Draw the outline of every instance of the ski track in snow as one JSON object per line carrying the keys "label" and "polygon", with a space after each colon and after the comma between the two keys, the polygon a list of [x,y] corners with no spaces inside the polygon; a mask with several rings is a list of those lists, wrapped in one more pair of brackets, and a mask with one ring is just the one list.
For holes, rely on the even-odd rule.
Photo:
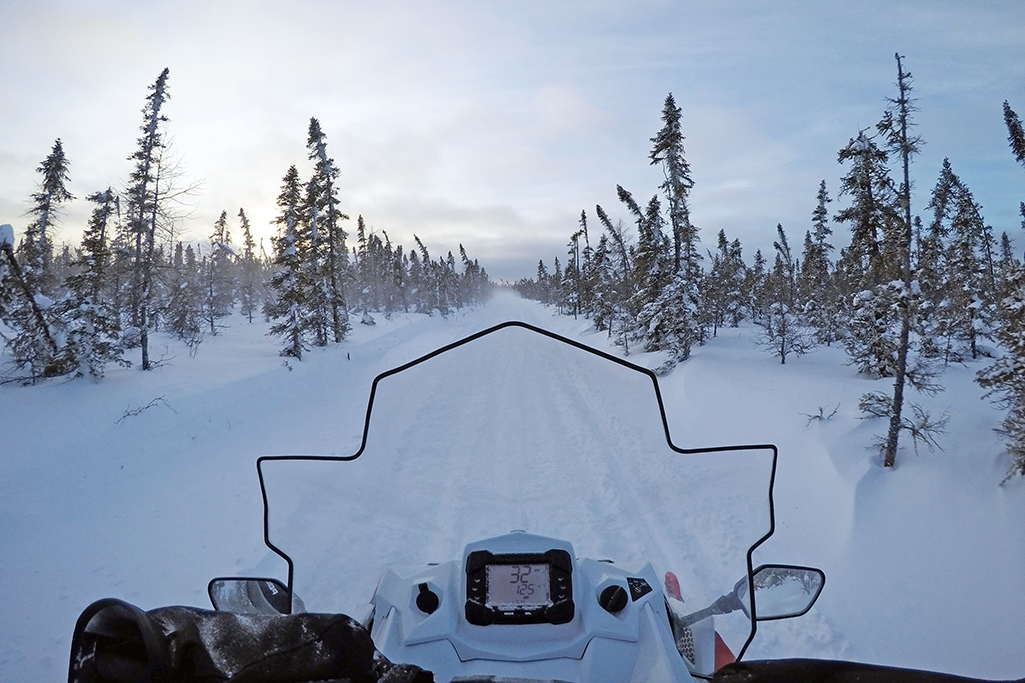
{"label": "ski track in snow", "polygon": [[[496,323],[517,318],[619,354],[591,325],[505,294],[483,307],[442,318],[400,313],[371,327],[359,325],[340,347],[313,350],[286,369],[264,325],[234,318],[221,336],[208,337],[193,360],[177,342],[165,340],[170,364],[151,373],[111,368],[102,383],[51,381],[35,387],[0,387],[4,450],[0,463],[0,574],[8,585],[0,625],[0,681],[64,681],[72,629],[79,612],[95,599],[114,595],[148,609],[167,604],[206,605],[205,582],[215,574],[283,575],[285,565],[262,546],[262,509],[254,464],[258,455],[293,453],[352,455],[359,445],[370,382],[377,374]],[[574,350],[537,353],[511,334],[426,363],[423,373],[384,380],[365,454],[353,463],[320,463],[289,471],[268,467],[273,527],[295,546],[297,588],[311,609],[354,611],[369,598],[385,560],[417,565],[456,558],[466,542],[519,527],[567,539],[579,553],[634,567],[648,560],[679,575],[689,607],[703,606],[701,590],[727,590],[739,576],[744,550],[762,531],[765,467],[749,454],[716,461],[667,452],[652,398],[634,394],[626,375]],[[856,419],[859,394],[884,387],[853,375],[837,349],[825,349],[782,366],[751,346],[749,332],[725,329],[661,382],[674,441],[682,447],[773,442],[781,449],[776,485],[777,533],[756,555],[756,563],[789,561],[823,566],[829,576],[820,604],[801,620],[761,624],[749,657],[840,657],[993,678],[1021,677],[1025,665],[1020,636],[1025,627],[1025,483],[996,487],[1007,465],[992,429],[1001,417],[984,403],[970,377],[978,367],[949,369],[946,391],[928,404],[939,412],[956,405],[943,453],[905,453],[896,472],[883,472],[865,449],[878,425]],[[808,424],[805,415],[840,405],[834,419]],[[654,368],[664,360],[659,354],[633,354],[629,360]],[[557,500],[536,481],[566,483]],[[152,407],[116,423],[128,411],[160,398]],[[525,502],[507,493],[534,490]]]}

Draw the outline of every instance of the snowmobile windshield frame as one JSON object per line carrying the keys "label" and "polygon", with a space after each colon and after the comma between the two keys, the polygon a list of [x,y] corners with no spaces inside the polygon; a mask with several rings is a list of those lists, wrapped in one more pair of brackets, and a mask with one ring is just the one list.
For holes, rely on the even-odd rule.
{"label": "snowmobile windshield frame", "polygon": [[[374,440],[373,431],[383,429],[375,421],[375,407],[380,401],[379,393],[382,382],[402,373],[407,373],[432,360],[474,344],[481,344],[500,336],[503,331],[518,329],[548,341],[544,343],[585,353],[630,372],[615,371],[621,374],[637,373],[642,376],[638,381],[642,386],[649,383],[659,417],[652,424],[661,423],[648,432],[661,431],[656,437],[673,461],[678,456],[701,456],[707,461],[722,460],[731,462],[731,467],[742,461],[735,459],[754,452],[764,465],[760,465],[758,484],[759,509],[767,512],[767,518],[763,513],[753,537],[746,537],[739,547],[746,547],[745,555],[738,569],[746,572],[749,594],[753,593],[754,553],[775,531],[775,517],[773,497],[778,451],[774,444],[731,445],[697,448],[686,448],[674,443],[658,377],[652,370],[588,345],[525,322],[509,321],[488,328],[437,349],[377,375],[371,385],[363,426],[363,433],[358,450],[350,455],[269,455],[258,458],[257,467],[264,507],[264,541],[269,549],[284,560],[287,566],[287,588],[291,596],[296,591],[294,551],[282,547],[280,530],[272,530],[272,509],[280,516],[290,514],[286,508],[283,513],[271,504],[268,472],[279,466],[297,464],[318,467],[331,463],[348,463],[360,459]],[[750,621],[750,630],[738,652],[738,659],[743,656],[754,637],[757,627],[756,606],[752,604],[744,622]],[[648,558],[659,571],[678,570],[673,566],[660,567],[657,560],[668,558]],[[321,612],[315,600],[303,593],[308,608]],[[738,575],[721,577],[722,587],[732,586]],[[702,607],[695,601],[679,608],[681,612]],[[584,550],[577,544],[580,539],[567,538],[574,545],[578,555]],[[671,537],[672,542],[684,545],[693,541]],[[690,496],[686,490],[680,490],[678,498],[682,500]],[[312,560],[310,556],[300,556],[304,565]],[[343,520],[343,523],[358,524],[359,520]],[[450,560],[458,557],[435,558],[431,560]],[[646,494],[642,491],[637,497],[643,501]],[[380,573],[388,567],[377,567]],[[666,460],[659,466],[666,467]],[[627,470],[633,466],[628,462]]]}

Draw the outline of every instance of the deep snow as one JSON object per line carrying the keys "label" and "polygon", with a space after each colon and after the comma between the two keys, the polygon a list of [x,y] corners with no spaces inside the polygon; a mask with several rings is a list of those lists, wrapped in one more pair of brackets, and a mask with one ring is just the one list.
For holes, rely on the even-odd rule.
{"label": "deep snow", "polygon": [[[154,351],[168,362],[150,373],[112,368],[100,383],[51,381],[34,387],[0,386],[0,574],[5,584],[0,630],[0,681],[65,680],[71,630],[80,610],[98,597],[120,597],[147,608],[168,604],[206,605],[205,582],[214,575],[283,572],[283,564],[262,546],[262,509],[254,461],[258,455],[280,453],[352,454],[359,446],[368,391],[375,375],[485,327],[510,319],[522,319],[603,349],[615,349],[583,319],[577,320],[502,293],[485,306],[445,318],[408,314],[360,326],[340,347],[311,351],[303,362],[283,361],[263,322],[248,323],[236,316],[218,337],[207,337],[193,359],[184,345],[165,339]],[[757,562],[796,562],[823,567],[828,581],[817,608],[801,619],[761,625],[749,657],[836,657],[995,678],[1025,676],[1025,492],[1021,479],[999,487],[1008,464],[993,428],[1000,420],[971,379],[980,365],[948,368],[945,393],[919,401],[952,417],[942,452],[904,450],[895,471],[884,471],[866,447],[883,425],[858,419],[857,398],[868,389],[888,390],[888,383],[865,380],[844,364],[842,350],[827,347],[783,365],[751,344],[751,329],[725,329],[661,382],[675,443],[684,447],[773,442],[781,449],[775,490],[777,534],[755,554]],[[583,550],[630,553],[624,533],[674,535],[681,518],[665,505],[631,516],[641,506],[620,504],[621,489],[608,487],[594,501],[579,500],[589,518],[565,530],[592,538],[567,538]],[[418,384],[397,392],[392,410],[406,421],[379,433],[380,448],[430,426],[439,438],[466,430],[435,414],[418,412]],[[575,395],[597,402],[601,392],[568,393],[555,387],[530,404],[530,419],[552,433],[573,413]],[[432,501],[431,528],[451,528],[466,497],[455,492]],[[723,506],[708,530],[724,552],[736,550],[739,540]],[[386,549],[406,542],[401,528],[371,522],[359,528]],[[449,459],[443,467],[411,469],[409,481],[466,473],[468,460]],[[612,466],[588,445],[582,457],[596,472]],[[624,401],[618,413],[627,424],[646,410]],[[664,360],[656,354],[632,354],[629,360],[654,368]],[[448,553],[455,539],[432,539],[434,553]],[[826,421],[808,420],[821,406],[827,415],[838,405],[837,415]],[[524,392],[529,384],[512,377],[505,385]],[[502,432],[494,425],[480,437],[494,439]],[[585,439],[587,430],[578,429],[569,438]],[[670,529],[654,530],[653,517]]]}

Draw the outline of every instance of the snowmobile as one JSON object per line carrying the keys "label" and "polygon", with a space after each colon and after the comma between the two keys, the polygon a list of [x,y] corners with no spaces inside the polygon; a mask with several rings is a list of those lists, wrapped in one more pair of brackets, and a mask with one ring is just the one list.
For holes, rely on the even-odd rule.
{"label": "snowmobile", "polygon": [[772,681],[907,681],[908,672],[864,665],[812,661],[742,662],[760,622],[801,616],[813,606],[826,580],[819,569],[781,564],[754,566],[753,554],[774,532],[772,492],[778,451],[772,444],[682,449],[670,436],[671,423],[687,426],[680,416],[668,416],[656,374],[616,356],[523,322],[507,322],[446,345],[376,376],[371,386],[359,449],[352,455],[273,455],[257,459],[268,566],[283,562],[285,577],[218,577],[207,588],[214,610],[170,606],[146,612],[117,599],[99,600],[82,612],[73,639],[68,683],[190,681],[542,682],[688,683],[701,678],[736,683]]}

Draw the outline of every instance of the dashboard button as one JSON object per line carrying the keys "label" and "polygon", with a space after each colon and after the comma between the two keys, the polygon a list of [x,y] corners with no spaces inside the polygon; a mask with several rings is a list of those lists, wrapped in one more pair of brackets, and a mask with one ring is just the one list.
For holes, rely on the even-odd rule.
{"label": "dashboard button", "polygon": [[415,601],[417,607],[420,611],[429,615],[434,613],[440,605],[440,599],[438,595],[430,589],[426,583],[422,583],[418,585],[419,592]]}
{"label": "dashboard button", "polygon": [[600,606],[607,611],[614,614],[619,612],[627,606],[628,602],[628,597],[626,589],[619,585],[612,585],[605,588],[600,594],[598,600]]}

